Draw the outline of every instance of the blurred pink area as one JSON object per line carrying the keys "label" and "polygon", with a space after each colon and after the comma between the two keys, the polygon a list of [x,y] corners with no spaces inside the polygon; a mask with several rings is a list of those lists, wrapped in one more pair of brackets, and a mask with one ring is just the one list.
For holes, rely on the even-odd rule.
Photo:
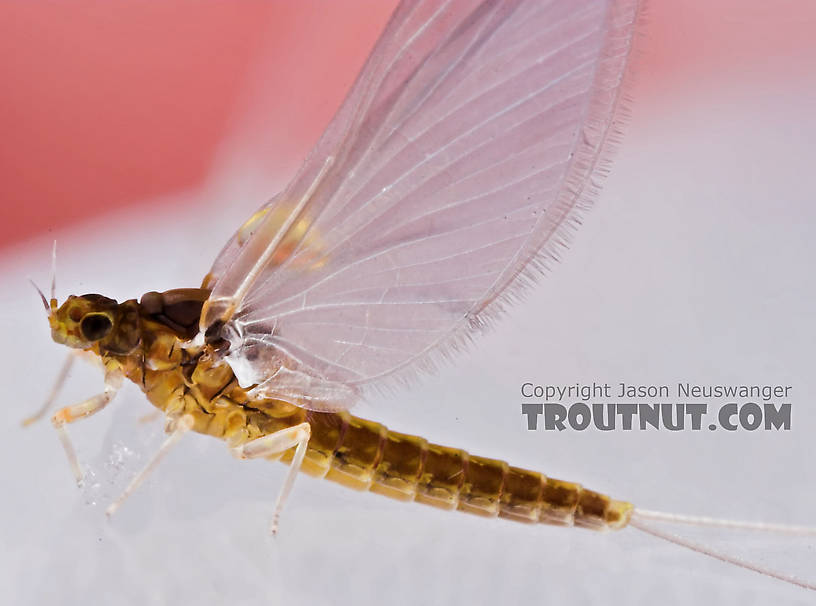
{"label": "blurred pink area", "polygon": [[[397,1],[361,0],[338,2],[231,2],[179,0],[135,3],[81,2],[25,2],[21,0],[0,3],[0,74],[4,91],[0,99],[0,120],[4,143],[0,149],[0,188],[5,218],[0,224],[0,240],[4,245],[125,205],[143,204],[160,194],[196,187],[211,172],[217,148],[228,139],[276,176],[291,175],[334,112]],[[816,4],[806,0],[776,2],[725,0],[718,2],[649,2],[641,40],[636,111],[657,113],[682,103],[685,94],[713,84],[792,81],[813,67],[815,52]]]}
{"label": "blurred pink area", "polygon": [[[314,138],[328,119],[383,26],[394,3],[371,0],[348,5],[330,2],[245,2],[175,0],[163,2],[112,3],[103,1],[53,2],[0,2],[0,79],[4,84],[0,102],[0,130],[4,134],[0,155],[0,195],[3,205],[0,240],[4,245],[125,205],[139,204],[162,193],[190,188],[201,182],[212,167],[214,152],[231,130],[251,66],[261,59],[270,70],[264,82],[278,106],[263,108],[265,113],[278,115],[295,138]],[[260,139],[275,139],[275,131],[257,134]]]}
{"label": "blurred pink area", "polygon": [[753,84],[774,83],[781,79],[796,79],[812,72],[816,58],[816,40],[813,35],[816,25],[816,4],[808,0],[783,0],[779,2],[765,2],[761,0],[685,0],[676,2],[647,2],[642,49],[641,74],[645,93],[657,112],[661,103],[682,102],[682,91],[706,87],[713,83],[738,85],[751,80]]}

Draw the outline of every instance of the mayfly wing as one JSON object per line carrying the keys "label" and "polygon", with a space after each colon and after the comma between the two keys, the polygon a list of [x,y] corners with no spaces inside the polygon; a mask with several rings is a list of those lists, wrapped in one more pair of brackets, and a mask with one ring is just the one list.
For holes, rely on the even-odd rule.
{"label": "mayfly wing", "polygon": [[231,344],[227,359],[242,385],[255,385],[258,396],[284,399],[318,411],[351,406],[367,389],[390,379],[407,379],[453,349],[500,310],[501,305],[540,272],[578,208],[593,194],[601,156],[612,133],[638,2],[605,0],[485,2],[453,0],[400,3],[343,105],[291,184],[244,225],[223,250],[206,281],[214,289],[202,318],[202,330],[218,322]]}
{"label": "mayfly wing", "polygon": [[[428,11],[437,10],[439,2],[402,2],[395,11],[338,112],[285,192],[275,197],[259,209],[230,241],[218,257],[208,277],[213,283],[218,279],[213,291],[208,312],[202,319],[202,328],[206,328],[219,319],[226,319],[237,309],[252,284],[271,262],[274,268],[274,253],[280,246],[274,237],[283,231],[284,224],[282,220],[289,216],[294,220],[297,213],[293,204],[298,201],[309,210],[302,215],[315,220],[324,196],[306,196],[324,174],[329,164],[334,164],[339,153],[364,146],[365,132],[360,126],[372,103],[374,94],[382,90],[383,82],[401,49],[412,50],[410,38],[418,32],[423,22],[428,23]],[[282,213],[274,217],[265,217],[266,211],[280,206]],[[342,180],[339,160],[332,175]],[[244,245],[242,233],[251,232],[253,237]],[[287,202],[278,205],[280,198]]]}

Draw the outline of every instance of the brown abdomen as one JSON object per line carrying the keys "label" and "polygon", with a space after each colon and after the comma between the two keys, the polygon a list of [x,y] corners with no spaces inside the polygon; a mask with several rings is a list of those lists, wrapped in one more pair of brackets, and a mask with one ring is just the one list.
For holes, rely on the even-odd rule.
{"label": "brown abdomen", "polygon": [[303,470],[358,490],[367,490],[400,500],[412,500],[446,509],[454,509],[491,517],[497,516],[521,522],[580,526],[600,530],[623,528],[628,523],[633,505],[584,488],[577,484],[546,477],[539,473],[509,466],[506,462],[470,455],[465,451],[429,443],[425,439],[388,430],[385,426],[343,413],[310,413],[309,418],[312,434]]}

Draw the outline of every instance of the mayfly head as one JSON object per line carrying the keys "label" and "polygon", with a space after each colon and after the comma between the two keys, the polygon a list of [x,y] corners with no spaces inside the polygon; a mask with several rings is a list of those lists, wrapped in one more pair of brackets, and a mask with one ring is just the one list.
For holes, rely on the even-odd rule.
{"label": "mayfly head", "polygon": [[120,304],[115,300],[98,294],[87,294],[80,296],[71,295],[58,308],[56,300],[52,298],[49,319],[53,341],[78,349],[95,349],[100,353],[127,354],[139,343],[138,313],[134,313],[131,302]]}

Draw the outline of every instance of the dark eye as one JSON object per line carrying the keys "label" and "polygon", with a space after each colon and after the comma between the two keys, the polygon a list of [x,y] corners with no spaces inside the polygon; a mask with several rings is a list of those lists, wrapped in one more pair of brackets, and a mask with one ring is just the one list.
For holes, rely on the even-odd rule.
{"label": "dark eye", "polygon": [[81,322],[80,328],[84,338],[89,341],[95,341],[103,338],[111,331],[112,324],[109,318],[105,314],[95,313],[85,315]]}

